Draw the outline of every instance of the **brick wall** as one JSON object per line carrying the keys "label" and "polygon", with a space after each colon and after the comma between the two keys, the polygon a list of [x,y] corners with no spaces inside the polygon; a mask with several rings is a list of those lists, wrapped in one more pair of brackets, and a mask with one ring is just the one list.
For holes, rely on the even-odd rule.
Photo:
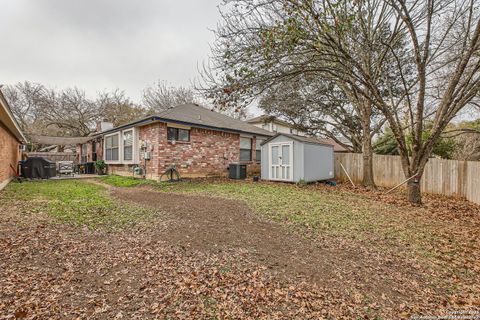
{"label": "brick wall", "polygon": [[[151,159],[147,161],[147,176],[150,178],[156,178],[166,170],[171,165],[176,164],[181,175],[185,177],[190,177],[212,175],[223,175],[227,174],[227,169],[230,162],[238,162],[239,156],[239,135],[237,134],[198,128],[191,128],[190,135],[190,142],[178,142],[174,143],[167,141],[167,125],[163,123],[155,123],[147,126],[140,127],[139,134],[139,139],[148,141],[148,150],[151,154]],[[143,155],[141,153],[140,160],[143,165]]]}
{"label": "brick wall", "polygon": [[17,164],[20,159],[21,155],[19,148],[20,143],[16,139],[7,129],[1,122],[0,124],[0,190],[7,184],[10,179],[14,174],[10,167],[11,164],[17,170]]}
{"label": "brick wall", "polygon": [[[240,135],[238,134],[198,128],[192,127],[190,131],[190,142],[181,142],[177,141],[173,143],[167,140],[167,124],[163,123],[154,123],[138,128],[138,140],[147,141],[147,150],[150,154],[150,159],[146,161],[147,174],[147,178],[152,179],[157,179],[169,167],[175,163],[182,177],[202,177],[212,175],[226,176],[228,173],[228,165],[233,162],[238,162],[240,153]],[[108,164],[108,174],[114,174],[132,176],[135,165],[115,164]],[[260,175],[260,165],[255,162],[255,137],[252,140],[252,157],[253,162],[248,162],[248,175]],[[142,150],[139,158],[141,167],[144,167],[145,162],[144,155]]]}
{"label": "brick wall", "polygon": [[[97,155],[97,160],[102,160],[103,158],[103,148],[102,139],[96,138],[97,139],[87,142],[87,162],[89,162],[93,161],[93,141],[96,141],[96,147],[95,147]],[[81,163],[81,150],[82,144],[77,144],[76,147],[76,158],[77,163]]]}
{"label": "brick wall", "polygon": [[81,146],[82,146],[81,144],[77,144],[76,147],[76,163],[80,163],[81,157]]}
{"label": "brick wall", "polygon": [[97,160],[102,160],[103,158],[103,139],[99,138],[96,141],[96,146]]}

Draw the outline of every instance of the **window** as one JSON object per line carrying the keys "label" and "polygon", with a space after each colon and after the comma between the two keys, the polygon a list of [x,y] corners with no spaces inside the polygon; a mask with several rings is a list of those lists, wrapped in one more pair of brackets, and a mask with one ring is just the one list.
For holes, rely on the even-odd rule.
{"label": "window", "polygon": [[169,127],[167,129],[167,137],[168,141],[176,141],[189,142],[190,140],[190,130],[177,128]]}
{"label": "window", "polygon": [[128,161],[134,160],[133,159],[133,132],[134,131],[130,130],[128,131],[124,131],[123,134],[123,160]]}
{"label": "window", "polygon": [[109,136],[105,138],[105,159],[108,161],[118,161],[119,159],[119,136],[120,135],[116,134],[115,135]]}
{"label": "window", "polygon": [[262,144],[264,140],[262,139],[258,139],[257,137],[256,142],[256,158],[255,158],[257,162],[260,162],[261,160],[261,142]]}
{"label": "window", "polygon": [[240,137],[240,161],[251,161],[252,157],[252,142],[250,138],[248,138]]}
{"label": "window", "polygon": [[88,160],[87,144],[82,144],[81,147],[81,153],[80,162],[82,163],[86,163]]}

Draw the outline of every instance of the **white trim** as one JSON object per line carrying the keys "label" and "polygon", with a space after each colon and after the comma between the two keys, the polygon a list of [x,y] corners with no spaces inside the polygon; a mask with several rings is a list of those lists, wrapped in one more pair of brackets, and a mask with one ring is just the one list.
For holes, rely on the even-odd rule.
{"label": "white trim", "polygon": [[[131,165],[140,163],[139,148],[140,148],[139,141],[138,137],[139,137],[138,129],[135,127],[130,127],[130,128],[123,130],[118,131],[114,133],[103,136],[103,158],[106,164],[124,164]],[[114,135],[118,135],[119,159],[117,160],[106,160],[106,139]],[[124,142],[123,144],[124,133],[130,131],[132,132],[132,138],[133,142],[132,147],[132,160],[124,160]]]}
{"label": "white trim", "polygon": [[[122,159],[123,154],[121,146],[123,144],[121,138],[121,131],[119,131],[108,135],[105,135],[103,138],[103,157],[106,164],[120,164],[122,163],[121,159]],[[114,136],[117,135],[118,137],[118,149],[119,147],[118,156],[118,160],[107,160],[106,157],[106,139],[109,137]]]}
{"label": "white trim", "polygon": [[[269,173],[268,178],[269,180],[278,181],[285,181],[289,182],[293,181],[293,154],[294,150],[293,145],[294,147],[293,141],[288,142],[268,143],[268,153],[269,157],[268,162],[269,167],[268,170]],[[281,154],[282,150],[282,146],[283,146],[287,144],[290,148],[289,157],[289,163],[288,167],[289,173],[289,179],[279,178],[273,178],[273,174],[272,151],[272,147],[279,147],[279,155]],[[278,166],[280,168],[279,171],[281,175],[281,169],[283,165],[280,162]],[[280,155],[278,160],[282,159]]]}
{"label": "white trim", "polygon": [[10,119],[10,124],[13,124],[14,129],[18,132],[14,133],[10,125],[5,120],[2,115],[2,122],[9,130],[10,130],[17,140],[22,143],[28,142],[13,114],[9,106],[8,102],[4,96],[2,90],[1,91],[2,86],[0,84],[0,106],[2,107],[0,111],[0,116],[3,113],[5,113],[8,119],[9,121]]}
{"label": "white trim", "polygon": [[4,189],[13,179],[14,178],[7,178],[7,179],[1,182],[0,183],[0,191]]}
{"label": "white trim", "polygon": [[178,128],[180,129],[191,130],[191,126],[181,125],[182,124],[171,123],[167,122],[167,127]]}
{"label": "white trim", "polygon": [[[121,133],[121,137],[122,153],[121,151],[122,156],[120,160],[122,164],[134,164],[135,160],[135,132],[134,128],[130,128],[132,129],[122,130]],[[130,160],[125,160],[124,157],[124,136],[126,132],[131,132],[132,134],[132,159]]]}

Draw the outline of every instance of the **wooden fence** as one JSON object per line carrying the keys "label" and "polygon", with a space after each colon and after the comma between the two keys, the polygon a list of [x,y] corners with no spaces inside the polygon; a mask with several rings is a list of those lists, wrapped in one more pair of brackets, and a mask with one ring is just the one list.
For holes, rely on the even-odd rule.
{"label": "wooden fence", "polygon": [[76,155],[75,153],[67,152],[30,152],[25,154],[29,157],[42,157],[54,162],[63,161],[74,161],[75,164],[77,162]]}
{"label": "wooden fence", "polygon": [[[421,187],[422,191],[429,193],[463,197],[473,202],[480,204],[480,162],[449,160],[431,158],[427,164],[421,182]],[[385,187],[392,187],[402,182],[406,179],[402,169],[400,157],[387,155],[374,155],[374,178],[377,185]],[[345,153],[335,153],[335,176],[337,180],[344,181],[348,179],[339,164],[342,163],[350,176],[355,183],[361,183],[363,176],[363,158],[362,154]]]}

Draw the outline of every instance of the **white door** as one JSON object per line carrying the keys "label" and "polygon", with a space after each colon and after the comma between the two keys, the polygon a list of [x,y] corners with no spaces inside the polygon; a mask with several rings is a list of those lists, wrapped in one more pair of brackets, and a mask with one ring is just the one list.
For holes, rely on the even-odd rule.
{"label": "white door", "polygon": [[293,181],[293,142],[287,142],[285,143],[273,143],[269,144],[270,151],[269,154],[269,180],[288,181]]}

